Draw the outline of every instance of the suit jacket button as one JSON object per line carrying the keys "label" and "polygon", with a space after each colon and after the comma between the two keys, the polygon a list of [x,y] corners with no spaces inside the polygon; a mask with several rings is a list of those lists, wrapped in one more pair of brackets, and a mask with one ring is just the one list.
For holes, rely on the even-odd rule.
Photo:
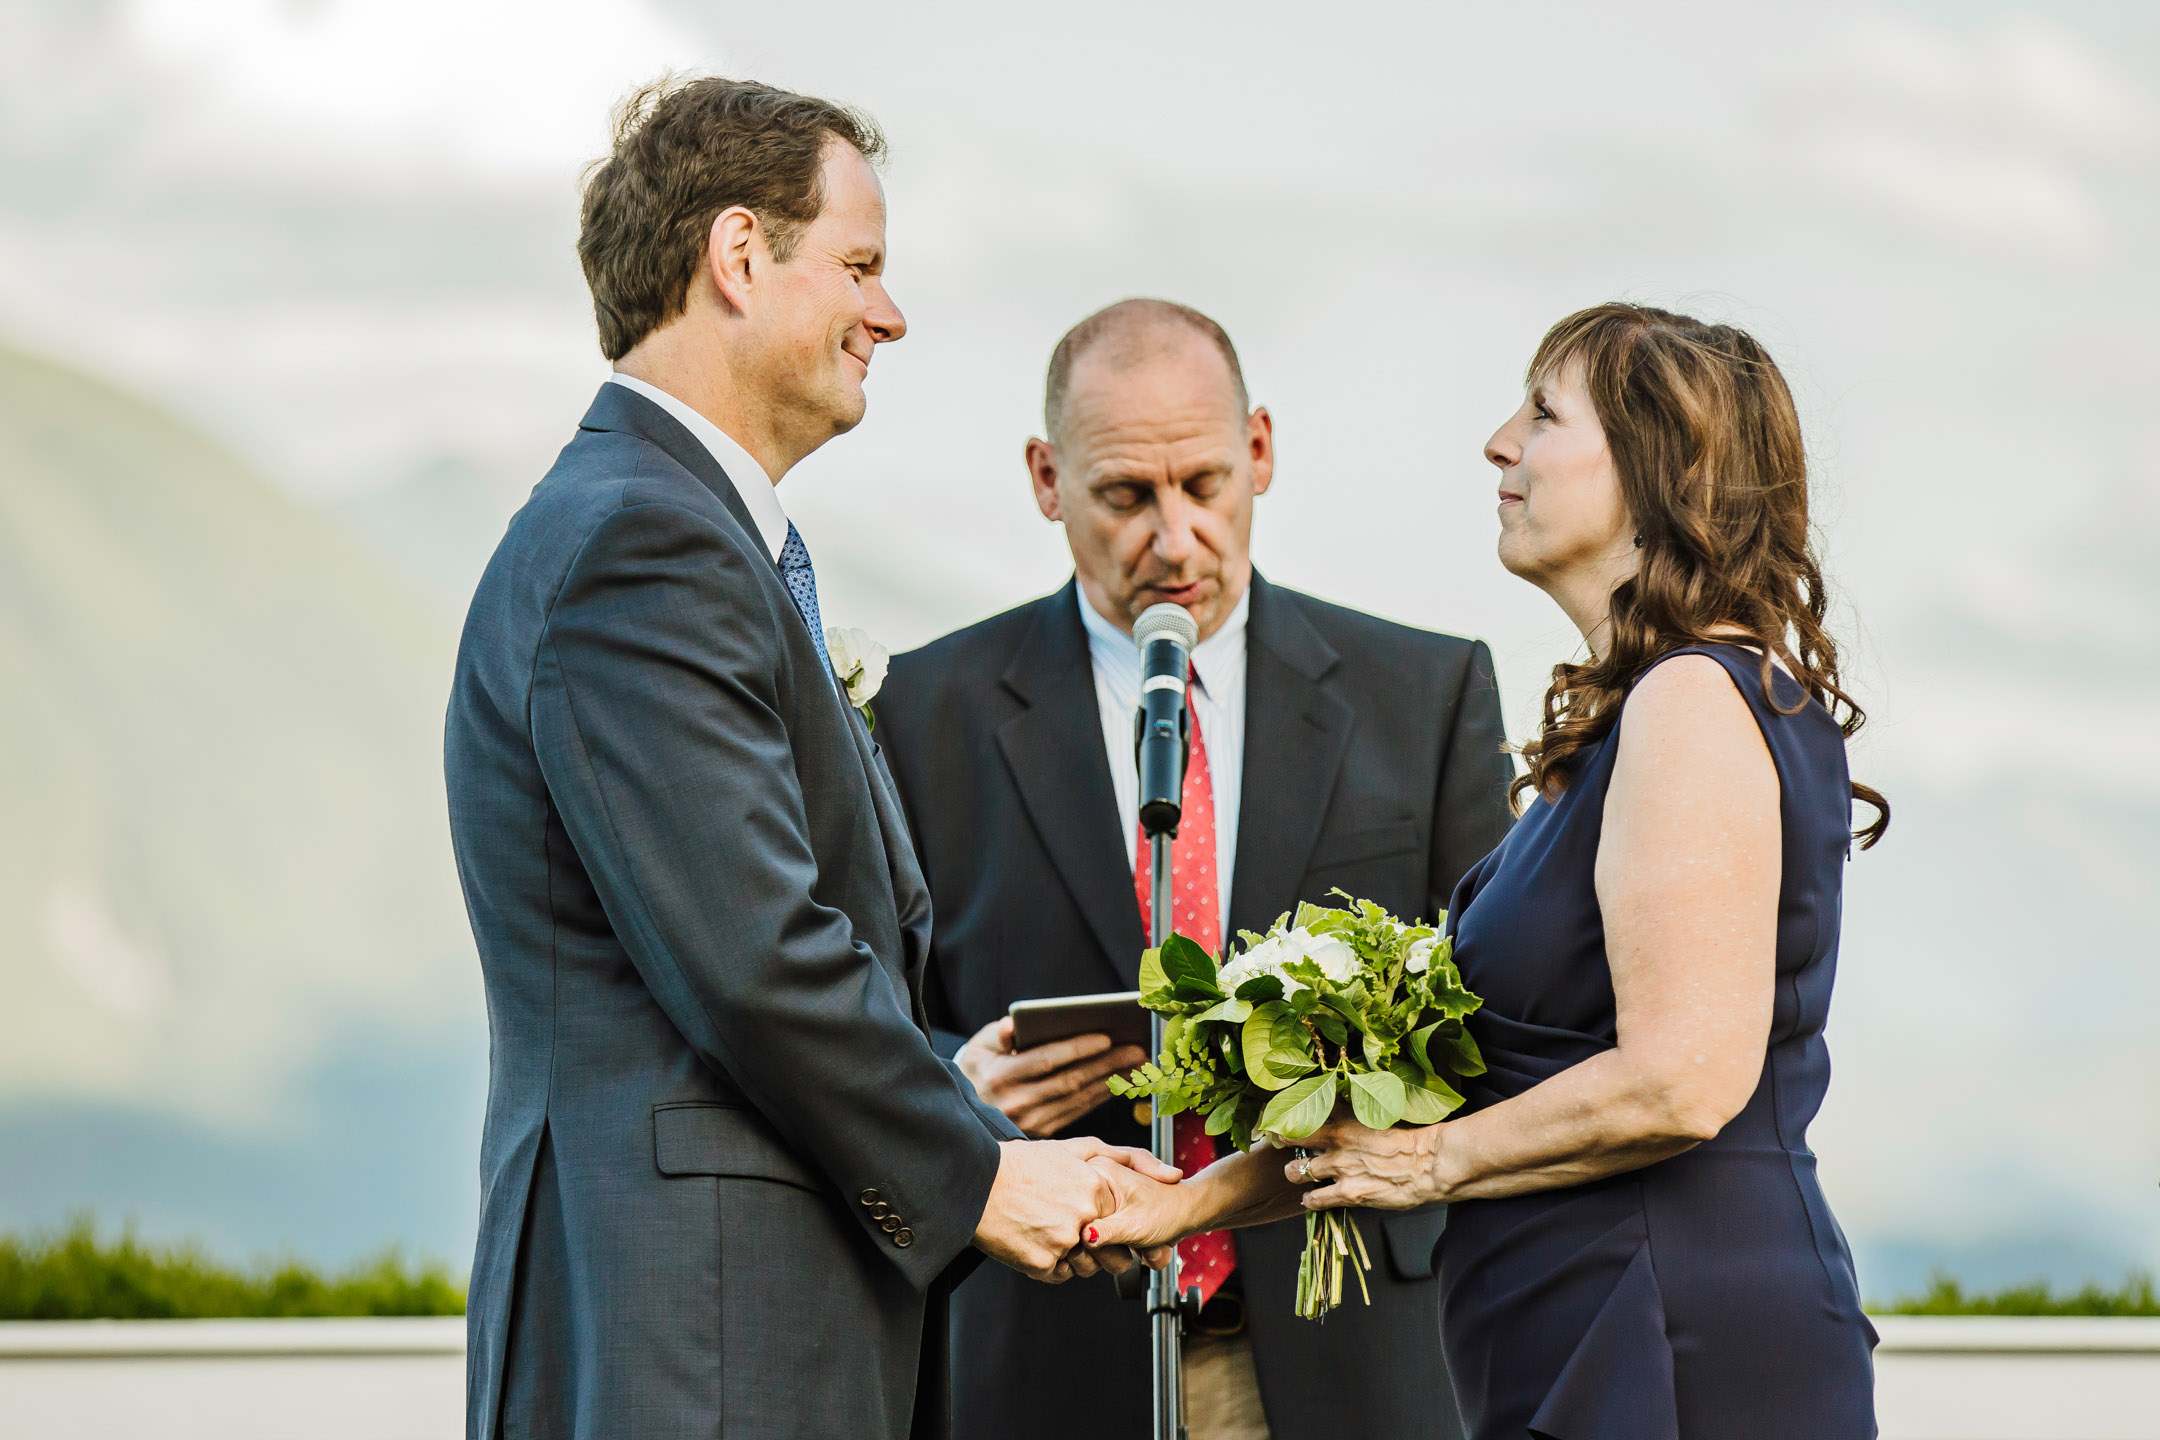
{"label": "suit jacket button", "polygon": [[883,1220],[890,1212],[890,1206],[881,1202],[872,1205],[870,1210],[871,1216],[874,1220]]}
{"label": "suit jacket button", "polygon": [[911,1228],[903,1227],[892,1235],[893,1243],[899,1248],[906,1248],[912,1245],[914,1237]]}
{"label": "suit jacket button", "polygon": [[1132,1115],[1135,1122],[1143,1126],[1151,1125],[1153,1116],[1152,1105],[1149,1100],[1142,1100],[1134,1103],[1132,1107]]}
{"label": "suit jacket button", "polygon": [[885,1233],[894,1234],[901,1228],[901,1220],[897,1215],[887,1214],[880,1222],[880,1227]]}
{"label": "suit jacket button", "polygon": [[879,1204],[882,1198],[880,1192],[874,1188],[866,1188],[860,1193],[859,1200],[860,1204],[865,1207],[873,1207]]}

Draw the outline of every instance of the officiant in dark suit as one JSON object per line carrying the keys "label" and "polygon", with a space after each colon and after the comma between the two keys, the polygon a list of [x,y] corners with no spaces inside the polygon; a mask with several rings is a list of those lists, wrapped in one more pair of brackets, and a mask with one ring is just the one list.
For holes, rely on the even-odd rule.
{"label": "officiant in dark suit", "polygon": [[[1193,741],[1175,858],[1175,927],[1212,948],[1338,886],[1409,919],[1443,910],[1457,879],[1507,831],[1509,776],[1493,667],[1485,645],[1387,622],[1272,585],[1250,567],[1252,502],[1273,480],[1272,418],[1250,405],[1234,348],[1221,328],[1197,311],[1158,300],[1127,300],[1087,318],[1059,343],[1048,371],[1045,438],[1029,441],[1026,458],[1041,513],[1065,526],[1077,573],[1063,589],[897,658],[877,702],[878,736],[898,781],[938,918],[925,992],[932,1023],[982,1097],[1034,1136],[1085,1134],[1144,1146],[1145,1109],[1110,1097],[1103,1078],[1145,1058],[1096,1036],[1014,1053],[1006,1009],[1016,999],[1132,989],[1145,943],[1146,847],[1140,840],[1131,726],[1141,678],[1130,627],[1146,607],[1168,600],[1191,610],[1202,637],[1192,656]],[[1364,1217],[1375,1254],[1370,1308],[1352,1300],[1322,1327],[1292,1316],[1302,1223],[1194,1237],[1179,1247],[1185,1283],[1201,1285],[1207,1303],[1183,1357],[1192,1440],[1356,1434],[1407,1440],[1458,1434],[1451,1403],[1433,1404],[1440,1343],[1432,1261],[1444,1211]],[[955,1437],[967,1440],[1023,1433],[1046,1440],[1145,1434],[1149,1412],[1149,1335],[1141,1310],[1102,1281],[1050,1290],[984,1270],[955,1293],[953,1328]],[[1178,1162],[1192,1170],[1213,1158],[1215,1143],[1195,1123],[1178,1129]]]}

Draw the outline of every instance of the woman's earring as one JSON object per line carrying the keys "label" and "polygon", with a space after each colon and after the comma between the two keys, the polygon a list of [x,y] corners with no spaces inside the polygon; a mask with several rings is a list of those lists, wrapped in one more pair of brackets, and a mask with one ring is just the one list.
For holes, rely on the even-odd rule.
{"label": "woman's earring", "polygon": [[1643,547],[1644,541],[1642,534],[1638,531],[1633,538],[1633,543],[1634,547],[1639,549]]}

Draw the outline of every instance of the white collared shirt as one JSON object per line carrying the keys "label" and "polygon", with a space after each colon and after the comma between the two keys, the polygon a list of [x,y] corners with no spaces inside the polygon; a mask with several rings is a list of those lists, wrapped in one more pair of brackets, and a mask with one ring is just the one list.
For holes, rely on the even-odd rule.
{"label": "white collared shirt", "polygon": [[608,380],[652,400],[680,422],[709,452],[734,485],[776,564],[779,560],[791,525],[778,499],[776,486],[754,458],[713,422],[671,393],[620,372],[613,372]]}
{"label": "white collared shirt", "polygon": [[[1189,692],[1208,758],[1215,809],[1219,922],[1226,943],[1240,810],[1247,667],[1247,627],[1251,593],[1249,587],[1219,630],[1195,647],[1190,660],[1198,682]],[[1138,780],[1132,721],[1140,698],[1141,660],[1133,639],[1095,611],[1083,588],[1075,586],[1080,616],[1087,635],[1101,724],[1129,869],[1137,867],[1139,857]]]}

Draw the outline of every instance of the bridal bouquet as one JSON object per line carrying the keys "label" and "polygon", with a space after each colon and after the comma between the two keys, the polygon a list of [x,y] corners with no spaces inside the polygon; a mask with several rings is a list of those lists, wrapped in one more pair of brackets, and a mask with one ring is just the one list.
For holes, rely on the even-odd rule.
{"label": "bridal bouquet", "polygon": [[[1295,1142],[1318,1129],[1344,1099],[1360,1122],[1374,1129],[1436,1123],[1464,1103],[1448,1079],[1483,1074],[1484,1062],[1462,1022],[1483,1003],[1462,986],[1449,939],[1435,928],[1404,924],[1377,906],[1338,891],[1345,909],[1302,904],[1263,936],[1240,932],[1241,948],[1222,964],[1185,936],[1175,935],[1143,957],[1140,973],[1141,1004],[1167,1016],[1163,1053],[1153,1062],[1108,1084],[1118,1096],[1147,1096],[1166,1113],[1202,1112],[1207,1132],[1249,1150],[1257,1133]],[[1348,1262],[1369,1305],[1364,1273],[1372,1264],[1356,1224],[1343,1210],[1307,1214],[1308,1243],[1301,1263],[1295,1313],[1317,1319],[1341,1303]]]}

